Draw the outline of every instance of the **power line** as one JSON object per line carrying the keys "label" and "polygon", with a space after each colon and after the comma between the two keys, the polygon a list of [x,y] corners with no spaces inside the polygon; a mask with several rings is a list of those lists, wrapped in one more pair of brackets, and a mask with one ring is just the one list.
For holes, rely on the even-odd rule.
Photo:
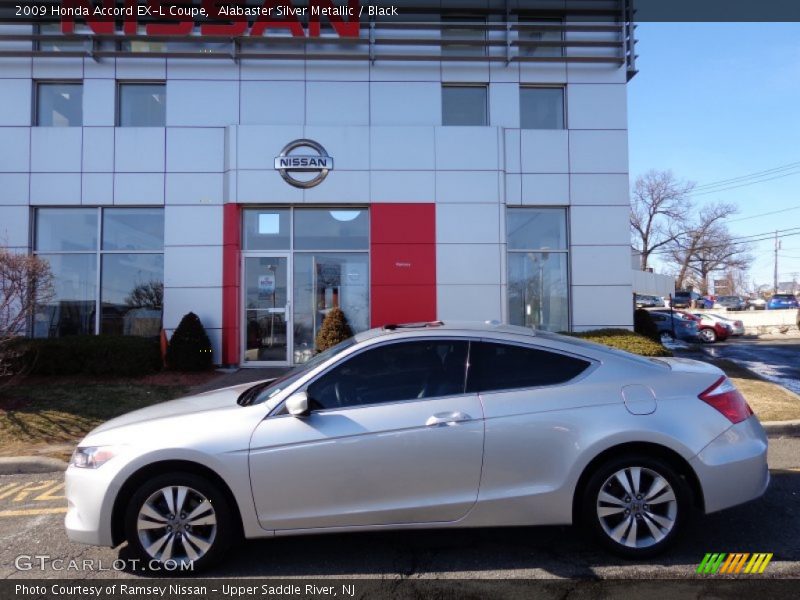
{"label": "power line", "polygon": [[[746,236],[729,238],[725,243],[717,244],[713,244],[698,246],[694,251],[701,251],[710,249],[727,247],[739,244],[748,244],[755,243],[788,237],[796,236],[800,235],[800,231],[794,231],[800,229],[799,227],[787,230],[782,230],[791,233],[785,233],[776,236],[776,232],[768,232],[751,236]],[[651,255],[672,254],[672,249],[657,249],[650,253]],[[760,239],[746,239],[758,236]]]}
{"label": "power line", "polygon": [[692,197],[701,196],[717,193],[720,193],[731,190],[749,186],[799,174],[800,174],[800,170],[795,171],[758,180],[720,188],[707,191],[702,191],[698,193],[694,193],[688,194]]}
{"label": "power line", "polygon": [[727,223],[737,222],[773,215],[800,209],[800,205],[799,205],[788,208],[759,214],[735,219],[725,219]]}
{"label": "power line", "polygon": [[713,187],[717,187],[734,183],[753,178],[758,178],[770,174],[800,167],[800,161],[790,163],[769,169],[755,172],[749,174],[731,178],[719,180],[704,184],[699,185],[694,188],[697,190],[701,190]]}

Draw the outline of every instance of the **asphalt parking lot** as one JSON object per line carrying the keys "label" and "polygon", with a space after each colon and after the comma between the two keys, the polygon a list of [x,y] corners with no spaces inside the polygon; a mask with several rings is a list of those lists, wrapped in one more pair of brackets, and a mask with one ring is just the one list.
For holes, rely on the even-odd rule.
{"label": "asphalt parking lot", "polygon": [[726,341],[704,346],[707,353],[715,358],[724,358],[732,360],[770,380],[789,389],[794,392],[800,394],[800,338],[791,338],[784,340],[752,340],[744,338],[733,338]]}
{"label": "asphalt parking lot", "polygon": [[[766,495],[760,500],[706,517],[694,517],[675,547],[663,556],[643,562],[628,562],[600,551],[577,530],[567,527],[552,527],[443,531],[418,531],[310,536],[245,542],[232,553],[226,563],[207,575],[217,577],[380,577],[384,578],[427,577],[509,579],[513,578],[691,578],[706,552],[774,552],[774,557],[763,577],[800,577],[800,519],[796,519],[800,496],[800,438],[772,438],[769,459],[773,479]],[[112,570],[114,560],[127,555],[124,549],[95,548],[68,542],[62,526],[65,503],[61,473],[0,476],[0,578],[136,578],[143,573]]]}

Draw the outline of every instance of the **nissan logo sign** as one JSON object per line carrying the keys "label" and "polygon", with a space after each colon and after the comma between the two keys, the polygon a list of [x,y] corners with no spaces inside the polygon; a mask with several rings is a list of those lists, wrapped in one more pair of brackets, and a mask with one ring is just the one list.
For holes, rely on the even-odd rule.
{"label": "nissan logo sign", "polygon": [[[326,177],[329,171],[333,169],[333,160],[322,145],[310,139],[298,139],[286,145],[274,160],[274,168],[278,170],[284,180],[292,186],[305,189],[313,187],[321,183]],[[316,154],[290,154],[298,148],[308,148],[313,150]],[[294,177],[292,173],[317,173],[314,177],[307,179]]]}

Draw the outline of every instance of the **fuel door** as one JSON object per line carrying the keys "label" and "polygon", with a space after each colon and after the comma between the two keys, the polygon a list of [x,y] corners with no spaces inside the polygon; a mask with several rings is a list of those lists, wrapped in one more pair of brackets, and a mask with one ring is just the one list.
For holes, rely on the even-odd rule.
{"label": "fuel door", "polygon": [[622,395],[626,408],[631,414],[638,415],[643,415],[652,414],[656,409],[656,399],[652,389],[644,385],[638,384],[633,384],[622,387]]}

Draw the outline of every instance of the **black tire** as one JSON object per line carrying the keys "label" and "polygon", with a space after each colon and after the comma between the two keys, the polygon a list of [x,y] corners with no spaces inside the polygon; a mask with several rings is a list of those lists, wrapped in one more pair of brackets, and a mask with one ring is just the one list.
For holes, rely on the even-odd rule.
{"label": "black tire", "polygon": [[[144,568],[172,575],[195,573],[206,569],[221,560],[238,536],[239,528],[234,520],[234,512],[226,496],[215,484],[196,474],[184,472],[172,472],[156,476],[143,483],[132,495],[125,513],[125,537],[132,552]],[[173,545],[176,554],[171,560],[181,562],[190,562],[194,565],[188,569],[175,568],[165,560],[161,560],[157,552],[153,555],[145,549],[141,537],[145,536],[150,543],[167,534],[165,527],[141,530],[137,526],[140,511],[145,503],[160,490],[174,486],[189,488],[186,496],[187,510],[200,509],[200,498],[207,500],[210,506],[198,514],[196,522],[201,522],[210,515],[216,520],[215,525],[189,525],[191,539],[197,539],[211,545],[206,549],[192,544],[187,552],[177,552],[181,548],[186,548],[186,537],[181,541],[181,532],[174,535]],[[198,557],[190,557],[190,553],[198,554],[201,548],[203,553]],[[160,504],[166,505],[166,500],[158,500]],[[175,530],[182,528],[179,523]]]}
{"label": "black tire", "polygon": [[713,328],[702,328],[699,332],[699,336],[701,340],[705,343],[715,343],[717,340],[717,335]]}
{"label": "black tire", "polygon": [[[603,546],[612,552],[623,557],[637,559],[651,557],[661,553],[673,543],[688,515],[687,513],[691,504],[691,490],[684,480],[669,463],[659,458],[638,454],[630,454],[609,460],[594,471],[585,486],[580,506],[580,516],[581,522]],[[670,486],[675,499],[675,503],[656,503],[643,505],[660,520],[668,519],[672,521],[671,529],[665,533],[657,521],[644,514],[635,519],[637,530],[632,534],[640,539],[642,544],[631,546],[613,539],[607,529],[614,531],[615,522],[610,520],[618,515],[610,515],[603,523],[598,513],[603,502],[603,508],[614,506],[599,499],[601,491],[614,494],[613,486],[617,484],[622,491],[622,486],[616,481],[608,481],[617,473],[626,469],[638,467],[642,469],[640,478],[641,490],[650,491],[645,486],[652,485],[651,472],[664,479]],[[624,521],[631,522],[632,516],[621,513],[616,524],[621,526],[628,532],[622,537],[626,542],[631,533],[630,524],[626,527],[620,524]],[[669,490],[655,494],[654,499],[668,497]],[[652,525],[663,537],[657,540],[652,533]],[[673,513],[666,509],[674,509]]]}

